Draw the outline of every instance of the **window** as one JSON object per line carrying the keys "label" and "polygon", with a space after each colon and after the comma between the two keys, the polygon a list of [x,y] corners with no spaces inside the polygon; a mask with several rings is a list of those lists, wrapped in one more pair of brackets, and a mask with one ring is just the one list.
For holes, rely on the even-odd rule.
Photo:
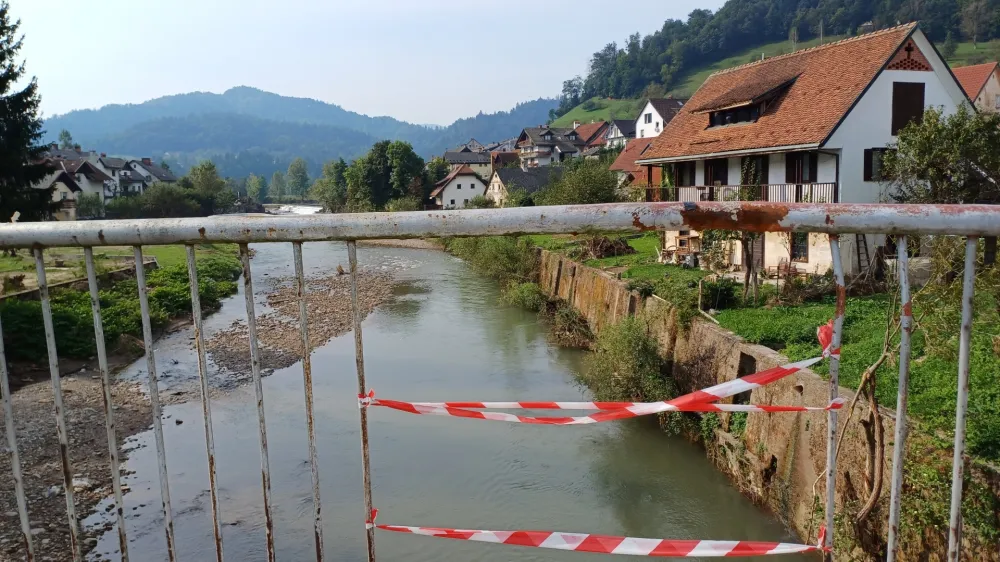
{"label": "window", "polygon": [[455,199],[451,199],[450,202],[451,205],[455,205]]}
{"label": "window", "polygon": [[655,124],[655,130],[659,131],[660,129],[660,123],[658,120]]}
{"label": "window", "polygon": [[809,233],[791,233],[791,257],[792,261],[804,262],[808,262]]}
{"label": "window", "polygon": [[924,93],[925,85],[921,83],[893,82],[891,135],[896,135],[911,122],[920,123],[924,110]]}
{"label": "window", "polygon": [[799,184],[816,183],[818,172],[818,155],[814,152],[798,152],[785,154],[786,174],[785,182],[789,184]]}
{"label": "window", "polygon": [[674,185],[678,187],[687,187],[695,185],[695,164],[694,160],[689,162],[681,162],[674,165],[675,178],[674,179]]}
{"label": "window", "polygon": [[470,184],[469,189],[475,189],[475,184],[473,183],[474,184]]}
{"label": "window", "polygon": [[895,149],[879,148],[872,148],[864,150],[864,158],[863,181],[872,182],[878,182],[886,179],[883,175],[883,162],[885,153]]}
{"label": "window", "polygon": [[721,159],[705,160],[705,184],[709,186],[722,185],[728,185],[728,159]]}
{"label": "window", "polygon": [[644,138],[644,129],[640,129],[640,138]]}
{"label": "window", "polygon": [[758,104],[754,105],[735,109],[714,112],[710,113],[710,127],[722,126],[740,123],[748,123],[757,121],[760,116],[764,111],[764,104]]}
{"label": "window", "polygon": [[65,192],[61,192],[61,200],[67,200],[68,196],[69,195]]}
{"label": "window", "polygon": [[[746,185],[765,185],[769,183],[769,155],[751,156],[743,157],[741,164],[741,184]],[[765,201],[769,190],[763,190]]]}
{"label": "window", "polygon": [[462,189],[462,185],[461,184],[457,184],[457,189],[460,189],[458,190]]}
{"label": "window", "polygon": [[644,116],[644,124],[648,124],[652,123],[652,113],[646,113]]}

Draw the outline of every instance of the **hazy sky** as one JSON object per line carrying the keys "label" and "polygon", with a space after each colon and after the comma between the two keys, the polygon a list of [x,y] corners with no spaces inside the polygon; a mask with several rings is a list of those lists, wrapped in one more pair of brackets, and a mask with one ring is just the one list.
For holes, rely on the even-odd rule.
{"label": "hazy sky", "polygon": [[10,0],[12,14],[22,20],[28,73],[38,77],[45,116],[114,103],[134,103],[165,95],[195,91],[219,92],[242,84],[285,95],[315,98],[370,115],[389,115],[415,123],[447,124],[457,118],[509,108],[520,101],[558,95],[563,80],[584,71],[591,55],[612,40],[621,44],[631,32],[651,33],[668,18],[683,18],[697,7],[717,9],[724,0],[547,0],[515,2],[440,0]]}

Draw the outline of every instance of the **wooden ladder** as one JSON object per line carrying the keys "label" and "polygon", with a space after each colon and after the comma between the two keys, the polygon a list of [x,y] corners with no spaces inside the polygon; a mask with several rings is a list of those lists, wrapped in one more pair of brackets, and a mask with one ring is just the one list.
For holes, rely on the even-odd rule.
{"label": "wooden ladder", "polygon": [[870,268],[871,262],[865,234],[860,234],[856,234],[856,250],[859,269],[858,273],[862,274]]}

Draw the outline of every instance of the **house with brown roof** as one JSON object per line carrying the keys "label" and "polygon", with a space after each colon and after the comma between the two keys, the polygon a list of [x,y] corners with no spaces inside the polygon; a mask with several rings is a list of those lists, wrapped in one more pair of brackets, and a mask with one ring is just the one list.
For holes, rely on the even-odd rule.
{"label": "house with brown roof", "polygon": [[577,157],[581,152],[587,148],[587,143],[574,128],[542,127],[525,128],[520,135],[516,145],[520,155],[522,168],[545,166],[564,161],[569,158]]}
{"label": "house with brown roof", "polygon": [[[916,24],[907,24],[716,72],[710,76],[636,162],[643,167],[664,169],[670,188],[662,189],[650,183],[647,198],[688,202],[754,200],[788,203],[805,202],[878,203],[886,193],[879,181],[882,155],[897,139],[897,133],[910,122],[921,119],[926,107],[939,107],[949,114],[969,100],[945,61]],[[832,262],[825,236],[769,233],[753,249],[755,263],[761,269],[794,263],[799,270],[823,274]],[[843,261],[848,274],[866,269],[876,246],[884,244],[884,236],[873,234],[842,240]],[[677,250],[678,236],[698,236],[693,232],[667,233],[664,250]],[[731,248],[730,263],[742,266],[740,248]]]}
{"label": "house with brown roof", "polygon": [[636,138],[636,120],[626,119],[624,120],[613,120],[610,124],[607,136],[607,144],[609,148],[618,149],[624,147],[629,140]]}
{"label": "house with brown roof", "polygon": [[430,195],[438,208],[449,209],[459,209],[464,208],[469,199],[478,196],[486,196],[487,184],[470,166],[463,166],[452,171],[444,178],[436,184]]}
{"label": "house with brown roof", "polygon": [[666,126],[683,107],[687,100],[668,97],[670,98],[654,98],[648,99],[643,109],[635,121],[634,138],[653,138],[660,135]]}
{"label": "house with brown roof", "polygon": [[631,139],[609,168],[617,174],[619,188],[623,195],[627,195],[630,186],[638,186],[643,189],[649,184],[656,186],[660,185],[662,177],[662,169],[658,167],[652,167],[650,172],[652,176],[647,176],[647,167],[636,164],[652,143],[653,139]]}
{"label": "house with brown roof", "polygon": [[1000,112],[1000,66],[996,61],[982,64],[955,68],[951,69],[968,97],[979,110],[990,112]]}

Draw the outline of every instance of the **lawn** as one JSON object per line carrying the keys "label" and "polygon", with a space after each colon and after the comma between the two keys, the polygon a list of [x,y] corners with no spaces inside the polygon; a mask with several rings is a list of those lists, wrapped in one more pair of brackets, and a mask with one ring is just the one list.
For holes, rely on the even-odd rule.
{"label": "lawn", "polygon": [[[636,108],[637,100],[633,99],[620,99],[596,98],[584,102],[572,109],[567,113],[554,121],[550,126],[559,127],[571,127],[574,121],[579,121],[583,123],[589,123],[595,121],[609,121],[613,119],[635,119],[640,111]],[[593,108],[588,110],[583,107],[593,102]]]}
{"label": "lawn", "polygon": [[[995,297],[987,291],[978,291],[977,298],[978,315],[973,328],[970,409],[968,435],[970,453],[994,460],[1000,458],[1000,352],[996,342],[998,321]],[[721,311],[716,317],[721,325],[751,342],[780,350],[793,361],[817,356],[821,351],[815,336],[816,327],[833,318],[835,307],[832,295],[821,302],[768,308],[736,308]],[[947,435],[953,433],[956,400],[957,364],[953,341],[937,343],[933,350],[928,348],[924,333],[919,328],[914,330],[912,340],[911,385],[909,405],[912,414],[932,431]],[[891,298],[887,295],[848,298],[845,317],[840,378],[842,387],[856,388],[864,371],[880,357]],[[877,374],[877,396],[880,404],[895,409],[898,380],[898,365],[894,357],[883,365]],[[928,310],[917,302],[914,306],[914,315],[919,320]],[[827,362],[823,362],[812,368],[824,376],[827,372]],[[954,327],[957,335],[959,320],[955,318]]]}

